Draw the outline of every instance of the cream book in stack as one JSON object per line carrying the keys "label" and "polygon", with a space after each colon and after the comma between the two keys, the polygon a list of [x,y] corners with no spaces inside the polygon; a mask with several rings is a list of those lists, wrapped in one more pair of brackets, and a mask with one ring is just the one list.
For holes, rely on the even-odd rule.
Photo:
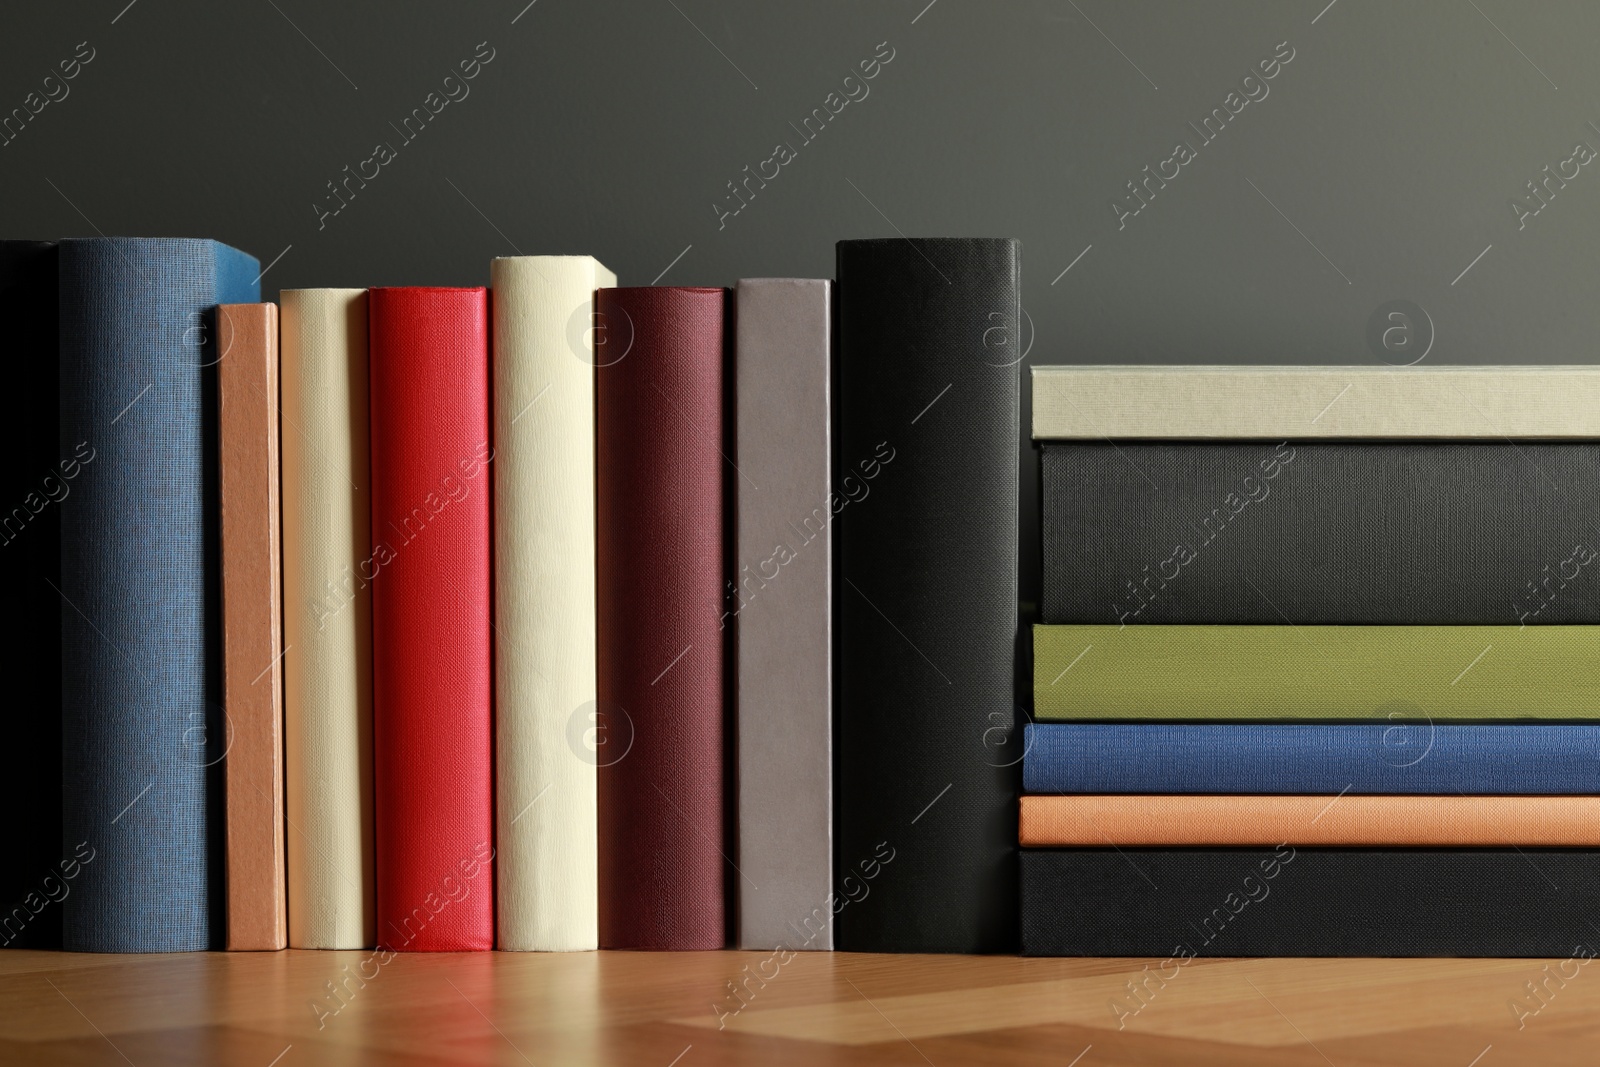
{"label": "cream book in stack", "polygon": [[1233,439],[1364,438],[1387,439],[1588,439],[1600,436],[1600,377],[1591,366],[1468,366],[1382,367],[1350,366],[1082,365],[1032,367],[1032,432],[1034,439]]}
{"label": "cream book in stack", "polygon": [[495,258],[491,268],[493,335],[494,482],[496,665],[497,946],[507,950],[584,950],[597,948],[596,766],[604,747],[596,744],[594,373],[593,292],[617,285],[614,274],[586,255]]}
{"label": "cream book in stack", "polygon": [[290,948],[357,949],[375,945],[370,596],[373,568],[370,536],[367,293],[359,289],[307,289],[281,292],[281,419],[285,645],[284,657],[288,907]]}

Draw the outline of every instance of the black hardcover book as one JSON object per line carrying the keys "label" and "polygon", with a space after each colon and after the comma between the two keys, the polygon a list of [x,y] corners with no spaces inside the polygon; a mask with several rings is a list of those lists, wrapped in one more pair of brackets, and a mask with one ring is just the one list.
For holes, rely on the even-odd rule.
{"label": "black hardcover book", "polygon": [[1600,622],[1600,493],[1600,442],[1474,442],[1050,442],[1043,445],[1044,580],[1043,620],[1047,623],[1543,624]]}
{"label": "black hardcover book", "polygon": [[1019,369],[1019,243],[1011,239],[843,240],[837,253],[837,440],[833,497],[814,514],[831,517],[835,532],[838,742],[837,887],[817,913],[836,915],[836,948],[859,952],[1014,952],[1017,942],[1015,824],[1020,762],[1013,746],[1013,655],[1017,624]]}
{"label": "black hardcover book", "polygon": [[1276,849],[1075,849],[1025,850],[1022,857],[1022,953],[1034,956],[1155,957],[1168,972],[1193,957],[1325,957],[1571,957],[1584,946],[1600,946],[1600,931],[1592,923],[1595,899],[1600,899],[1600,851],[1564,849],[1411,849],[1299,848],[1283,844]]}
{"label": "black hardcover book", "polygon": [[12,813],[4,862],[0,864],[0,947],[60,948],[61,900],[71,887],[62,880],[61,851],[60,612],[59,509],[68,502],[77,463],[57,453],[58,399],[57,251],[54,243],[0,240],[0,320],[5,321],[14,400],[0,426],[0,569],[7,592],[8,636],[1,646],[13,690],[6,719],[7,746],[13,757],[0,781],[0,809]]}

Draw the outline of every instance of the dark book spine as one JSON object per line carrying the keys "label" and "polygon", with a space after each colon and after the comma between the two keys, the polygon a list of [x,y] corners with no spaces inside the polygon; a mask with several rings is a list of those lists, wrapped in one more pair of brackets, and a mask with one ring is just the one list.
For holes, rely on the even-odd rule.
{"label": "dark book spine", "polygon": [[1600,894],[1600,851],[1565,849],[1414,849],[1302,848],[1282,844],[1274,849],[1076,849],[1024,850],[1022,857],[1023,954],[1035,956],[1154,957],[1168,979],[1191,958],[1256,956],[1489,957],[1572,957],[1576,946],[1594,946],[1600,938],[1591,922],[1594,899]]}
{"label": "dark book spine", "polygon": [[1014,950],[1017,942],[1015,827],[1019,766],[1011,744],[1017,600],[1019,377],[1019,244],[1005,239],[887,239],[838,243],[837,449],[831,510],[835,531],[839,757],[836,870],[840,881],[828,903],[837,917],[836,948],[853,951],[990,952]]}
{"label": "dark book spine", "polygon": [[1581,491],[1600,475],[1600,444],[1589,442],[1257,442],[1050,442],[1043,445],[1044,617],[1045,623],[1543,624],[1600,622],[1600,495]]}
{"label": "dark book spine", "polygon": [[[600,289],[596,295],[597,706],[572,709],[574,753],[598,763],[599,947],[698,951],[723,948],[726,933],[724,745],[726,652],[724,506],[728,465],[724,457],[724,290],[644,287]],[[581,744],[586,734],[594,742],[591,756]]]}
{"label": "dark book spine", "polygon": [[61,851],[60,614],[64,606],[58,591],[60,508],[67,507],[87,453],[58,452],[57,250],[53,243],[0,240],[0,313],[7,325],[16,395],[22,398],[0,426],[0,453],[6,457],[0,485],[0,568],[17,619],[26,620],[3,644],[8,677],[18,680],[29,699],[18,702],[9,718],[10,747],[16,756],[0,782],[0,810],[16,813],[9,857],[0,867],[0,947],[60,948],[62,893],[72,891],[63,877],[73,853]]}
{"label": "dark book spine", "polygon": [[61,447],[70,454],[83,441],[95,452],[75,481],[73,507],[61,511],[63,846],[85,851],[85,861],[63,908],[63,944],[68,950],[131,952],[184,951],[221,947],[221,760],[225,753],[221,707],[214,312],[217,304],[255,302],[259,294],[257,261],[212,241],[194,240],[90,239],[60,245]]}

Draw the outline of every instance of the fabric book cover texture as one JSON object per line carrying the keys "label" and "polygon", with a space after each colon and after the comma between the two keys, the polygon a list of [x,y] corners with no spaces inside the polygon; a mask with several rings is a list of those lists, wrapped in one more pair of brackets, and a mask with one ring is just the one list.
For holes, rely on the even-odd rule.
{"label": "fabric book cover texture", "polygon": [[101,238],[62,241],[59,252],[61,445],[67,454],[87,440],[97,455],[74,479],[72,507],[61,508],[61,595],[71,609],[62,611],[63,843],[68,850],[85,841],[93,851],[63,902],[63,947],[71,951],[158,952],[221,948],[223,941],[223,834],[220,606],[217,500],[215,311],[218,304],[257,301],[259,265],[253,257],[211,240]]}
{"label": "fabric book cover texture", "polygon": [[1099,625],[1035,625],[1034,630],[1034,716],[1041,720],[1201,719],[1239,720],[1308,719],[1437,720],[1600,719],[1600,677],[1592,667],[1600,627],[1587,625],[1541,626],[1481,626]]}
{"label": "fabric book cover texture", "polygon": [[1360,724],[1250,723],[1218,724],[1164,723],[1069,723],[1027,724],[1024,788],[1029,793],[1327,794],[1444,794],[1491,795],[1540,794],[1600,794],[1600,725],[1581,723],[1445,724],[1396,710]]}
{"label": "fabric book cover texture", "polygon": [[24,686],[29,699],[15,702],[8,715],[8,745],[14,756],[0,782],[0,810],[27,814],[9,825],[8,862],[0,866],[0,946],[54,949],[61,945],[61,911],[51,900],[79,841],[63,846],[61,819],[61,612],[69,610],[60,595],[60,509],[67,506],[84,463],[94,461],[94,446],[81,438],[60,452],[58,388],[58,257],[54,242],[0,240],[0,317],[6,324],[10,372],[18,402],[0,423],[0,453],[7,457],[0,480],[0,567],[12,612],[27,624],[13,627],[2,647],[6,676]]}
{"label": "fabric book cover texture", "polygon": [[837,451],[831,508],[835,533],[838,705],[837,824],[836,948],[855,952],[1013,952],[1017,944],[1015,800],[1021,772],[1012,746],[1017,619],[1019,376],[1019,243],[987,238],[840,241],[837,247]]}
{"label": "fabric book cover texture", "polygon": [[1033,369],[1032,435],[1039,439],[1116,439],[1481,438],[1500,441],[1527,438],[1600,439],[1600,366],[1517,366],[1442,367],[1162,366],[1038,366]]}
{"label": "fabric book cover texture", "polygon": [[378,945],[396,951],[474,951],[494,948],[491,541],[488,308],[485,288],[374,288],[369,293],[371,390],[373,727],[377,929]]}
{"label": "fabric book cover texture", "polygon": [[1542,624],[1600,622],[1600,497],[1584,490],[1600,481],[1600,443],[1499,440],[1491,442],[1048,442],[1043,445],[1044,623]]}
{"label": "fabric book cover texture", "polygon": [[688,950],[722,949],[726,941],[727,889],[724,744],[726,632],[721,624],[725,582],[724,495],[732,469],[724,459],[724,289],[602,288],[595,298],[601,333],[596,345],[597,493],[597,700],[594,723],[583,723],[598,764],[599,938],[601,948]]}
{"label": "fabric book cover texture", "polygon": [[1024,847],[1077,846],[1270,846],[1285,842],[1293,845],[1592,847],[1600,843],[1600,796],[1467,796],[1453,793],[1445,796],[1228,796],[1196,795],[1022,796],[1018,838]]}
{"label": "fabric book cover texture", "polygon": [[832,949],[833,923],[817,924],[812,915],[832,890],[832,753],[830,423],[831,282],[805,279],[748,279],[739,281],[734,297],[735,461],[738,473],[733,584],[721,613],[724,625],[736,631],[738,869],[759,889],[740,882],[737,946],[746,949]]}
{"label": "fabric book cover texture", "polygon": [[1594,945],[1593,902],[1600,894],[1600,852],[1588,849],[1417,849],[1300,848],[1285,844],[1265,849],[1026,849],[1022,855],[1022,921],[1025,956],[1154,957],[1167,978],[1190,957],[1305,956],[1425,957],[1430,956],[1571,958],[1576,945]]}
{"label": "fabric book cover texture", "polygon": [[[594,292],[616,284],[615,275],[590,256],[521,256],[494,259],[491,267],[493,336],[495,653],[497,945],[500,949],[560,951],[597,948],[596,760],[582,740],[594,723],[595,667]],[[580,732],[576,747],[568,738],[573,723]]]}
{"label": "fabric book cover texture", "polygon": [[222,304],[217,314],[222,601],[226,807],[226,947],[231,950],[273,950],[287,947],[283,772],[279,422],[279,318],[276,304]]}
{"label": "fabric book cover texture", "polygon": [[368,301],[365,289],[282,290],[280,304],[282,493],[285,618],[285,747],[289,940],[292,948],[358,949],[375,944],[371,675],[370,582],[375,575],[370,533]]}

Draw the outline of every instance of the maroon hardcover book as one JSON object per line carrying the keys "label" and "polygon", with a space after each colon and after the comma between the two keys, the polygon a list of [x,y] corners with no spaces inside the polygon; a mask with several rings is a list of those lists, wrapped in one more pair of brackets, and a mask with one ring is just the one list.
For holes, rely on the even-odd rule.
{"label": "maroon hardcover book", "polygon": [[723,457],[724,289],[643,287],[600,289],[596,296],[597,708],[573,710],[586,742],[581,751],[598,763],[599,944],[607,949],[720,950],[725,941],[724,780],[724,490],[730,468]]}

